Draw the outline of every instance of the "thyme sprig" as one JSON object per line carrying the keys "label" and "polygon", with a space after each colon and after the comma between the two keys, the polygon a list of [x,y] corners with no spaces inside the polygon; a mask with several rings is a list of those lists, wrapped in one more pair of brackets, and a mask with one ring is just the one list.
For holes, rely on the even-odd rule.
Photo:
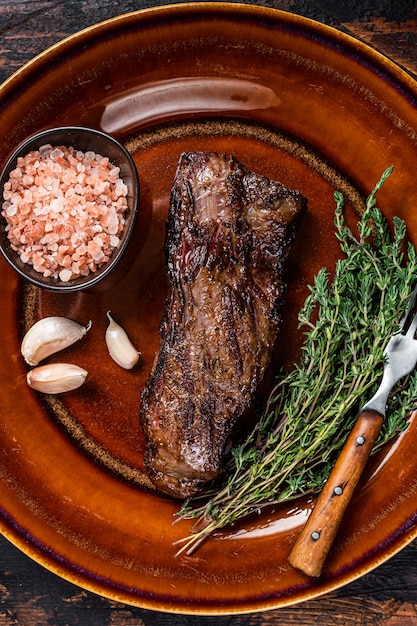
{"label": "thyme sprig", "polygon": [[[280,373],[257,426],[246,440],[232,449],[225,485],[216,491],[203,494],[204,504],[198,504],[197,499],[185,502],[178,515],[178,519],[196,519],[191,535],[182,539],[179,551],[189,554],[212,533],[268,506],[321,491],[324,484],[363,403],[372,396],[380,382],[384,358],[383,351],[389,337],[397,331],[400,314],[405,309],[417,276],[417,258],[414,246],[406,240],[406,224],[397,217],[393,217],[392,230],[376,203],[376,195],[394,168],[387,168],[367,200],[365,209],[357,224],[357,237],[346,224],[344,217],[344,197],[337,191],[334,195],[336,205],[334,222],[343,257],[337,261],[332,281],[329,272],[323,267],[317,274],[308,296],[299,314],[299,327],[303,329],[305,337],[300,360],[289,374]],[[401,390],[395,388],[390,397],[388,414],[374,452],[406,427],[409,413],[417,396],[417,374],[413,373]]]}

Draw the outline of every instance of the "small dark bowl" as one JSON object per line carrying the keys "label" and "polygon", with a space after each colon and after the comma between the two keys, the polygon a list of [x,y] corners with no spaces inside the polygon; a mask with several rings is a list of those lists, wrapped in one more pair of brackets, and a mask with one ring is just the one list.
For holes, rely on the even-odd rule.
{"label": "small dark bowl", "polygon": [[84,152],[91,151],[109,157],[110,161],[120,168],[120,176],[128,188],[127,201],[128,207],[125,217],[124,229],[120,236],[120,244],[113,252],[111,258],[94,272],[90,272],[87,276],[81,276],[66,282],[62,282],[59,278],[45,277],[28,263],[24,263],[17,252],[12,249],[5,229],[7,224],[5,218],[0,215],[0,251],[8,262],[22,277],[38,287],[57,292],[72,292],[80,290],[85,290],[93,286],[110,274],[124,253],[134,228],[138,206],[139,192],[139,181],[137,171],[133,159],[124,147],[112,137],[98,130],[81,127],[59,127],[40,132],[28,138],[17,148],[9,159],[0,176],[0,208],[3,203],[3,186],[9,179],[10,172],[16,168],[18,157],[25,156],[29,151],[36,150],[47,143],[53,146],[65,145]]}

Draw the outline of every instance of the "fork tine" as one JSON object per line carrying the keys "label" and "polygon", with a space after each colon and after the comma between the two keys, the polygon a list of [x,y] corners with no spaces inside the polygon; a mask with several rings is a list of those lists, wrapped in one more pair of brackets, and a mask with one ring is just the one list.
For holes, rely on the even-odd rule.
{"label": "fork tine", "polygon": [[413,338],[416,332],[417,328],[417,314],[415,314],[412,320],[406,333],[406,335],[412,338]]}
{"label": "fork tine", "polygon": [[[399,326],[401,330],[406,331],[409,325],[414,323],[416,319],[415,316],[410,322],[411,315],[415,305],[417,297],[417,283],[411,295],[406,309],[404,313],[399,322]],[[417,327],[414,327],[413,335],[415,332]]]}

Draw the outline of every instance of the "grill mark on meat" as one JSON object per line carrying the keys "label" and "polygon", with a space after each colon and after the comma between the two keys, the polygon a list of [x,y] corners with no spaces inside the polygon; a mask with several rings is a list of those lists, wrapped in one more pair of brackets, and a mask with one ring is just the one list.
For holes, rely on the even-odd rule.
{"label": "grill mark on meat", "polygon": [[251,172],[234,158],[216,154],[199,152],[181,154],[171,195],[165,244],[169,285],[160,328],[160,345],[147,384],[142,392],[140,417],[147,443],[144,461],[146,470],[157,488],[175,497],[186,498],[198,492],[206,482],[216,478],[220,472],[224,450],[233,426],[247,408],[268,364],[278,330],[284,293],[283,268],[301,215],[306,207],[306,199],[298,192],[289,190],[281,184]]}

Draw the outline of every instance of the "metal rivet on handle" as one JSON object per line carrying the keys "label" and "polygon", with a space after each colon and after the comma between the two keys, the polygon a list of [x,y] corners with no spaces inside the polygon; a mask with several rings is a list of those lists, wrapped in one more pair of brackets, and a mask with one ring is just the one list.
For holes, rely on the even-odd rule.
{"label": "metal rivet on handle", "polygon": [[356,442],[357,445],[363,445],[365,442],[365,438],[361,435],[357,437]]}
{"label": "metal rivet on handle", "polygon": [[316,531],[313,531],[311,534],[311,539],[312,537],[313,541],[317,541],[320,537],[320,532]]}
{"label": "metal rivet on handle", "polygon": [[336,486],[338,487],[335,487],[333,494],[334,492],[334,494],[339,496],[340,495],[343,493],[343,488],[340,486]]}

